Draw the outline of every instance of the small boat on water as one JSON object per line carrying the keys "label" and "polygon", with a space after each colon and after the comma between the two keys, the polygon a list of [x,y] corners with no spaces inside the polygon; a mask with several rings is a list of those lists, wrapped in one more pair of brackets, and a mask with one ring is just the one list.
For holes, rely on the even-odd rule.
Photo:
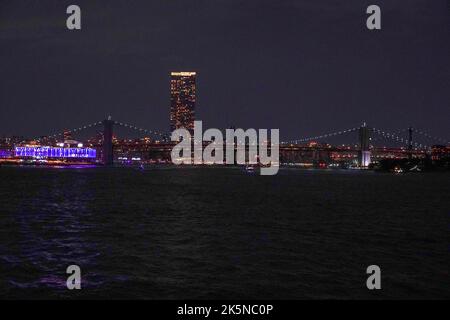
{"label": "small boat on water", "polygon": [[256,169],[253,165],[248,165],[245,167],[245,171],[248,173],[253,173],[257,170]]}

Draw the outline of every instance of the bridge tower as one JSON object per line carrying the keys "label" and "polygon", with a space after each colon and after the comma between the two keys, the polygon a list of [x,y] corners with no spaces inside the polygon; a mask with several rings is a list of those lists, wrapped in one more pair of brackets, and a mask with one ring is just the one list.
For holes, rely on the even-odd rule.
{"label": "bridge tower", "polygon": [[364,124],[359,128],[359,140],[360,148],[358,156],[358,162],[359,166],[363,168],[366,168],[370,165],[371,161],[371,152],[369,147],[370,143],[370,133],[369,129],[366,125],[366,123],[362,123]]}
{"label": "bridge tower", "polygon": [[111,120],[111,116],[109,116],[108,119],[104,120],[103,123],[103,156],[102,160],[104,165],[110,166],[113,165],[113,145],[112,141],[113,133],[113,129],[114,121]]}
{"label": "bridge tower", "polygon": [[408,134],[408,159],[410,160],[412,159],[413,143],[413,129],[414,128],[410,127],[408,129],[409,136]]}

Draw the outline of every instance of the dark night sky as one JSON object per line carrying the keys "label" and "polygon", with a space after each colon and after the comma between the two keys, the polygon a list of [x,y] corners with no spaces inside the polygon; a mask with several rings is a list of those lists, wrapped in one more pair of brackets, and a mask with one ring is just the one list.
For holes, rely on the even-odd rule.
{"label": "dark night sky", "polygon": [[[393,131],[411,125],[425,129],[438,136],[448,138],[450,110],[450,5],[448,0],[367,1],[363,0],[160,0],[122,1],[0,0],[0,135],[44,135],[100,120],[110,113],[114,119],[148,128],[168,131],[169,91],[169,71],[198,71],[198,90],[197,119],[204,120],[204,127],[280,128],[281,139],[298,138],[356,126],[365,120],[368,124]],[[366,7],[376,3],[382,8],[382,31],[369,31],[366,27]],[[66,9],[69,4],[78,4],[82,11],[82,31],[66,30]]]}

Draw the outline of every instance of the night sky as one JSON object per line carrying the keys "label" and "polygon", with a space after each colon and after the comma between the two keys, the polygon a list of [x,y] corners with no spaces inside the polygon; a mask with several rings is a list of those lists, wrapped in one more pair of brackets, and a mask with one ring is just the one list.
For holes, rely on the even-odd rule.
{"label": "night sky", "polygon": [[[450,100],[450,0],[369,0],[192,0],[90,1],[33,0],[0,0],[0,135],[36,136],[49,134],[91,123],[112,115],[113,119],[167,132],[169,127],[169,71],[198,71],[198,98],[196,118],[204,121],[204,127],[280,128],[281,139],[299,138],[357,126],[364,120],[370,125],[393,131],[412,125],[424,129],[437,136],[449,138]],[[366,7],[375,3],[382,8],[382,31],[369,31],[366,27]],[[66,27],[66,7],[71,4],[80,5],[82,12],[82,31],[69,31]]]}

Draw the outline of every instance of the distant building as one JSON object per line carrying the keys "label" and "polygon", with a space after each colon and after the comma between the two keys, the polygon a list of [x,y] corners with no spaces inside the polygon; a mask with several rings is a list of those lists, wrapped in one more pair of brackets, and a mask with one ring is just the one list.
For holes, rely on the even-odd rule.
{"label": "distant building", "polygon": [[432,160],[441,160],[450,158],[450,146],[438,145],[433,145],[431,149],[431,152]]}
{"label": "distant building", "polygon": [[180,128],[185,128],[192,132],[194,128],[196,95],[196,72],[171,72],[171,89],[170,91],[171,95],[170,118],[170,131]]}
{"label": "distant building", "polygon": [[72,140],[72,135],[71,131],[67,130],[66,129],[63,133],[63,137],[64,141],[67,140]]}

